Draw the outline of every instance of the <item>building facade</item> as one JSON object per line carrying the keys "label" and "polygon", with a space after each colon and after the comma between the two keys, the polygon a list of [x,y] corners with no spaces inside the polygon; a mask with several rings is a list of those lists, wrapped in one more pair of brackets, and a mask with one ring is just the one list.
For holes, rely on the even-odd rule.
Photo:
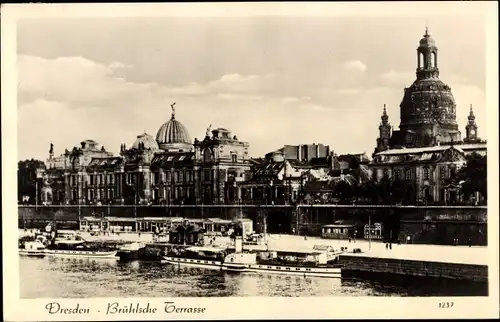
{"label": "building facade", "polygon": [[438,58],[438,50],[427,29],[417,48],[417,60],[416,79],[410,87],[404,89],[404,93],[400,108],[401,119],[399,129],[393,131],[384,105],[376,146],[370,166],[375,180],[379,181],[385,178],[392,180],[398,179],[404,181],[411,192],[412,198],[416,201],[422,200],[428,202],[453,203],[459,198],[459,185],[452,180],[457,172],[467,163],[467,156],[473,153],[477,153],[482,156],[486,155],[486,142],[479,138],[477,132],[478,127],[471,107],[466,128],[466,137],[462,140],[456,119],[456,111],[457,107],[449,86],[445,84],[439,79]]}
{"label": "building facade", "polygon": [[102,148],[98,149],[98,143],[92,140],[86,140],[81,143],[81,147],[68,151],[58,157],[54,157],[52,143],[49,152],[49,158],[46,162],[47,169],[39,172],[38,178],[42,184],[41,201],[46,204],[92,204],[96,205],[111,204],[220,204],[225,202],[228,197],[228,187],[233,186],[233,182],[243,179],[243,174],[250,169],[248,150],[249,144],[241,141],[228,130],[223,128],[208,129],[205,138],[200,142],[197,138],[192,142],[186,127],[175,118],[175,109],[173,104],[171,119],[160,126],[155,139],[147,133],[139,134],[131,147],[127,148],[125,144],[121,144],[119,156],[115,156]]}

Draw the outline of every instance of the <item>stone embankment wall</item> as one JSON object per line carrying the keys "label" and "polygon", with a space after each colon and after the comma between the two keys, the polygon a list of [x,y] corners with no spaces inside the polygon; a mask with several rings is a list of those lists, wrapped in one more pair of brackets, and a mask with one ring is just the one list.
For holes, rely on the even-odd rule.
{"label": "stone embankment wall", "polygon": [[370,221],[374,223],[379,222],[384,225],[384,238],[400,239],[404,242],[407,236],[411,237],[412,243],[433,244],[452,244],[454,239],[458,238],[460,244],[467,244],[470,238],[471,245],[487,245],[487,207],[402,207],[358,205],[354,206],[319,205],[310,206],[302,205],[297,207],[293,206],[177,206],[170,207],[160,206],[87,206],[83,207],[71,206],[19,206],[19,228],[42,228],[49,222],[56,220],[62,227],[75,230],[78,226],[78,218],[88,216],[108,216],[133,218],[162,217],[209,218],[233,219],[243,217],[248,218],[254,221],[254,229],[258,232],[263,232],[265,218],[268,233],[297,234],[306,234],[310,236],[320,236],[322,225],[331,224],[338,220],[346,220],[355,224],[358,230],[358,238],[363,238],[363,227]]}
{"label": "stone embankment wall", "polygon": [[394,259],[367,257],[363,256],[345,255],[339,257],[340,262],[344,265],[343,274],[354,275],[351,273],[378,273],[398,275],[439,278],[462,280],[466,280],[476,282],[488,282],[488,267],[484,265],[461,264],[455,263],[434,262]]}

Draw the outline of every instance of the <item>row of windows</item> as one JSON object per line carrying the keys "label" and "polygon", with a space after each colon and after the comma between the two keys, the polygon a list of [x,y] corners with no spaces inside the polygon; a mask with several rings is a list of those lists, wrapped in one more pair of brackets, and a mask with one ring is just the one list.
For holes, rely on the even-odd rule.
{"label": "row of windows", "polygon": [[168,182],[172,181],[172,177],[174,182],[190,182],[194,181],[194,172],[193,170],[189,170],[181,171],[183,170],[180,170],[171,172],[170,171],[159,173],[161,172],[154,172],[150,175],[152,175],[152,180],[153,184],[156,184]]}
{"label": "row of windows", "polygon": [[[439,166],[440,174],[440,178],[447,178],[453,176],[455,176],[457,171],[456,167],[452,165],[451,167],[443,166]],[[422,178],[425,180],[430,180],[432,176],[432,169],[428,167],[424,167],[422,170]],[[412,180],[414,175],[414,169],[410,168],[404,168],[404,180]],[[393,177],[396,179],[402,179],[402,169],[395,169],[393,172]],[[385,168],[383,171],[383,177],[390,177],[389,173],[389,169]]]}
{"label": "row of windows", "polygon": [[[115,193],[114,189],[110,188],[106,189],[98,189],[94,191],[94,189],[89,189],[87,192],[87,196],[86,196],[88,200],[92,200],[97,199],[95,200],[109,199],[109,200],[114,198],[115,197]],[[74,188],[71,192],[72,200],[77,200],[79,196],[78,194],[78,190]]]}
{"label": "row of windows", "polygon": [[[100,175],[89,175],[88,177],[88,181],[87,181],[89,185],[113,184],[115,184],[115,174],[106,174],[108,175],[102,174],[98,174]],[[70,185],[73,186],[77,186],[78,182],[78,177],[77,175],[74,175],[70,176]]]}

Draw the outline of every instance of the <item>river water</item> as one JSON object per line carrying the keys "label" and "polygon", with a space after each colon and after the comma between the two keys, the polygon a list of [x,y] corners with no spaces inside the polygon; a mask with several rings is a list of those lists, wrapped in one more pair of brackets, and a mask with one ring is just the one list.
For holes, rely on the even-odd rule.
{"label": "river water", "polygon": [[139,261],[122,262],[114,259],[71,259],[60,257],[52,257],[38,258],[20,257],[20,293],[22,298],[80,298],[103,297],[198,297],[259,296],[267,297],[282,296],[288,297],[301,296],[423,296],[484,295],[486,286],[459,282],[435,283],[410,282],[400,283],[355,279],[309,278],[268,274],[241,274],[222,272],[218,270],[179,267],[172,265],[155,262]]}

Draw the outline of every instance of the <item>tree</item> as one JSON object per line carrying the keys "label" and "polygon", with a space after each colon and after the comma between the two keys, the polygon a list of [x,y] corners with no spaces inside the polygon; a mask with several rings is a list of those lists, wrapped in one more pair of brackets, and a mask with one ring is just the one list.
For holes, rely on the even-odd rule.
{"label": "tree", "polygon": [[359,196],[373,204],[377,204],[379,201],[380,193],[378,183],[373,180],[370,180],[365,182],[360,185],[358,190]]}
{"label": "tree", "polygon": [[43,161],[32,159],[30,160],[18,161],[18,201],[21,202],[23,201],[23,197],[27,196],[29,198],[28,202],[33,205],[36,201],[36,195],[37,169],[45,169],[45,165]]}
{"label": "tree", "polygon": [[467,157],[467,162],[466,166],[461,169],[457,175],[458,180],[462,181],[461,188],[461,192],[465,199],[469,199],[475,192],[479,192],[485,199],[487,196],[487,156],[482,156],[476,153],[474,153]]}
{"label": "tree", "polygon": [[339,198],[341,203],[345,203],[351,200],[351,199],[354,195],[355,192],[353,187],[347,182],[343,180],[341,180],[335,184],[335,194],[337,198]]}

